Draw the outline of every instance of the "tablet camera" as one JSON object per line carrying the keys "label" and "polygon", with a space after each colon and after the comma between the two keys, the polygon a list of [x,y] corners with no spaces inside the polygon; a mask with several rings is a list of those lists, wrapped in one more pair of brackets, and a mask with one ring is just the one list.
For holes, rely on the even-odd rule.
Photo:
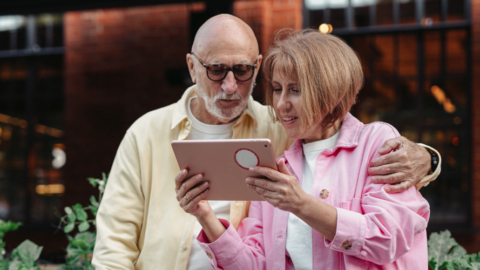
{"label": "tablet camera", "polygon": [[235,162],[242,168],[248,170],[250,167],[259,165],[259,159],[256,153],[249,149],[243,148],[244,149],[240,149],[235,152]]}

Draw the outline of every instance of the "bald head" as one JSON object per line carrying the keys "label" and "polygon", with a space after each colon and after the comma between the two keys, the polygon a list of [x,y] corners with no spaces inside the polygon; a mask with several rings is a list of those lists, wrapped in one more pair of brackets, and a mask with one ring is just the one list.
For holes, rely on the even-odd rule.
{"label": "bald head", "polygon": [[209,53],[218,49],[233,48],[231,49],[241,48],[252,53],[254,55],[259,55],[258,43],[253,31],[244,21],[234,16],[227,14],[221,14],[211,18],[204,23],[197,32],[193,43],[192,50],[196,53],[204,55]]}

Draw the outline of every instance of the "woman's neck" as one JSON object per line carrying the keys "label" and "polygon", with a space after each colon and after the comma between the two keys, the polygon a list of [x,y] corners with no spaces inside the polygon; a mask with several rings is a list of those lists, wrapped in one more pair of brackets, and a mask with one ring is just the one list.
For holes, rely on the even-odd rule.
{"label": "woman's neck", "polygon": [[309,134],[310,136],[303,138],[304,143],[309,143],[313,142],[327,139],[335,135],[340,128],[342,123],[342,121],[341,120],[337,120],[333,125],[327,128],[323,127],[320,125],[313,129],[313,133],[311,128]]}

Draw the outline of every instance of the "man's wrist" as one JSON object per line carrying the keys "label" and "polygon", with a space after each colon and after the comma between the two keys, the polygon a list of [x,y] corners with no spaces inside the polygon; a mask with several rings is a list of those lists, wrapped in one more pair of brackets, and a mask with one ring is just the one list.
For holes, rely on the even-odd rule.
{"label": "man's wrist", "polygon": [[434,173],[438,166],[439,162],[439,157],[436,152],[428,148],[425,148],[427,151],[430,157],[430,167],[428,175],[430,175]]}

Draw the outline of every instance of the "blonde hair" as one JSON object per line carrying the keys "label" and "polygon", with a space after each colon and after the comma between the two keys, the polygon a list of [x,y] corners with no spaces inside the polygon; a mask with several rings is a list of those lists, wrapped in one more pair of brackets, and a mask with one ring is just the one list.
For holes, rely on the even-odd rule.
{"label": "blonde hair", "polygon": [[307,121],[302,121],[302,129],[306,130],[308,126],[320,124],[324,127],[330,127],[339,119],[343,119],[355,102],[357,95],[363,84],[364,77],[359,59],[353,50],[339,38],[328,34],[324,34],[312,29],[297,31],[287,29],[279,32],[276,36],[273,44],[264,60],[263,67],[263,73],[266,80],[265,97],[274,121],[278,120],[273,110],[273,92],[272,79],[274,70],[297,82],[301,92],[302,108]]}

